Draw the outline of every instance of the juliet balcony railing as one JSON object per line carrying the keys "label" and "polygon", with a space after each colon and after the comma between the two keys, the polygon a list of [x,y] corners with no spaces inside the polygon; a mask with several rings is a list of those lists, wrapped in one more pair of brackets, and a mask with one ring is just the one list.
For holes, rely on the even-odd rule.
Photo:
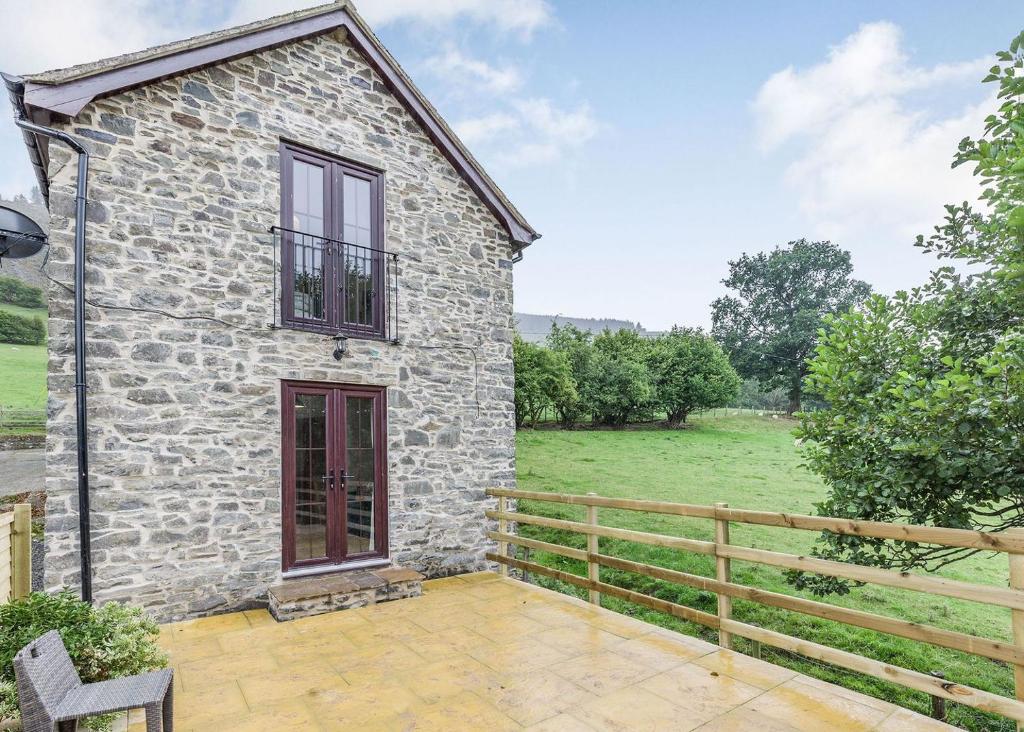
{"label": "juliet balcony railing", "polygon": [[399,270],[398,255],[381,249],[275,226],[271,230],[274,238],[275,298],[275,323],[280,326],[330,334],[398,342]]}

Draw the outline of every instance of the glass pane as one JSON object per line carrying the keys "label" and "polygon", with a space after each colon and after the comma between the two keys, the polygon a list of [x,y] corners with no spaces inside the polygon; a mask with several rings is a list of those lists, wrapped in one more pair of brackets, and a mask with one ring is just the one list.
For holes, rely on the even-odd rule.
{"label": "glass pane", "polygon": [[344,179],[343,198],[343,209],[344,227],[343,238],[345,242],[367,247],[371,246],[371,207],[370,194],[371,186],[369,181],[351,176],[345,175]]}
{"label": "glass pane", "polygon": [[342,318],[346,324],[369,328],[374,327],[374,300],[376,296],[374,288],[374,253],[370,248],[373,244],[373,227],[371,197],[371,183],[367,180],[349,175],[343,175],[343,234],[344,246]]}
{"label": "glass pane", "polygon": [[324,179],[325,169],[299,160],[293,160],[293,217],[292,228],[297,231],[320,237],[324,236]]}
{"label": "glass pane", "polygon": [[374,440],[374,398],[349,396],[345,398],[346,406],[346,472],[351,476],[346,482],[348,555],[357,554],[375,550],[374,521],[374,491],[376,480]]}
{"label": "glass pane", "polygon": [[324,168],[294,159],[292,172],[293,198],[293,217],[292,228],[299,233],[291,234],[288,238],[294,249],[293,266],[293,317],[311,320],[324,320],[325,313],[324,226]]}
{"label": "glass pane", "polygon": [[324,477],[327,473],[326,397],[322,395],[306,394],[296,394],[295,399],[295,510],[294,518],[295,532],[294,556],[297,561],[327,557],[327,485]]}

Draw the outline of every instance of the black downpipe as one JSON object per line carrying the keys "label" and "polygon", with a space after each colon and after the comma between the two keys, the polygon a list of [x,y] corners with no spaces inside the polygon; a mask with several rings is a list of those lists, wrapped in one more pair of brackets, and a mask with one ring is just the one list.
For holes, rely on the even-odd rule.
{"label": "black downpipe", "polygon": [[[16,125],[24,131],[48,137],[60,141],[78,154],[75,220],[74,273],[74,332],[78,489],[80,544],[81,588],[82,599],[90,604],[93,600],[91,554],[90,499],[89,489],[85,341],[85,258],[87,187],[89,156],[83,145],[73,137],[61,131],[37,125],[26,119],[23,105],[15,102]],[[4,79],[12,86],[9,77]]]}

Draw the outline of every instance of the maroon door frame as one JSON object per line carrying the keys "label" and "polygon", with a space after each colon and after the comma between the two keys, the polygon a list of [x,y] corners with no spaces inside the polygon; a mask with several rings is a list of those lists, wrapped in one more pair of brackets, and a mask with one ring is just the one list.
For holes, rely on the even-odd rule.
{"label": "maroon door frame", "polygon": [[[324,566],[343,566],[348,563],[389,556],[388,525],[386,387],[286,380],[282,385],[282,572]],[[317,394],[326,396],[327,421],[327,469],[335,471],[334,486],[327,489],[327,556],[319,559],[295,560],[295,547],[295,398],[296,394]],[[346,472],[345,440],[346,428],[345,399],[349,396],[372,398],[374,406],[373,424],[374,428],[375,485],[373,497],[373,516],[376,550],[352,555],[347,554],[347,494],[341,476]]]}

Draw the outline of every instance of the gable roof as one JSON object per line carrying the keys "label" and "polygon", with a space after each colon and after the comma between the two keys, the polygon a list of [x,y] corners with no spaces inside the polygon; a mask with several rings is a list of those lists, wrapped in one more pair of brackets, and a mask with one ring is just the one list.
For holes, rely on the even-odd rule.
{"label": "gable roof", "polygon": [[[357,13],[349,0],[339,0],[332,3],[104,60],[17,78],[3,75],[17,111],[38,124],[47,124],[55,117],[73,119],[94,100],[251,54],[342,29],[347,33],[348,39],[382,78],[392,93],[422,126],[434,143],[505,227],[516,248],[520,250],[540,237],[478,162]],[[43,195],[48,197],[46,169],[46,138],[24,132]]]}

